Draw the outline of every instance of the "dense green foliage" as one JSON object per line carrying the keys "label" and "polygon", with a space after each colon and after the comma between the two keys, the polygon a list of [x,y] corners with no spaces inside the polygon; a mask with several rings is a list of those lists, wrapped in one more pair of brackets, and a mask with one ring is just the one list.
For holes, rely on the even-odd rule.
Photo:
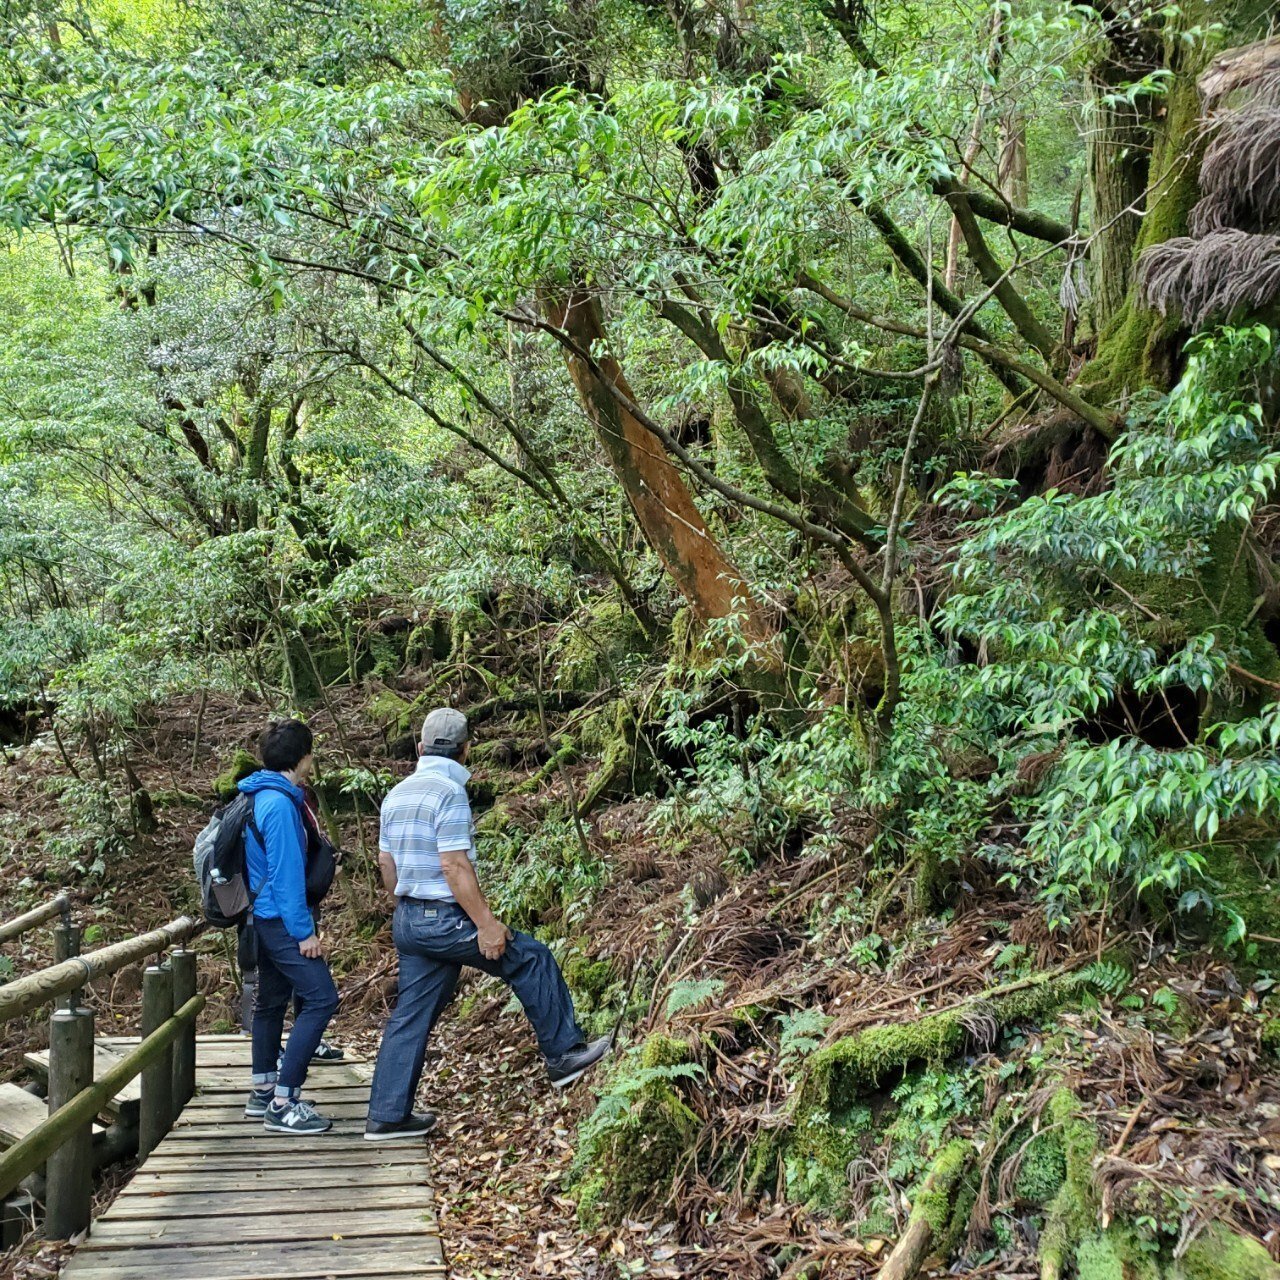
{"label": "dense green foliage", "polygon": [[[1275,308],[1222,307],[1191,331],[1171,285],[1149,309],[1135,253],[1208,235],[1198,218],[1200,74],[1217,54],[1267,35],[1267,4],[761,0],[729,11],[694,0],[553,0],[423,8],[392,0],[31,3],[6,6],[0,70],[0,315],[0,727],[11,742],[50,728],[67,771],[60,798],[72,821],[48,853],[87,872],[146,836],[152,804],[130,766],[131,735],[174,698],[250,693],[271,709],[327,709],[349,689],[389,740],[437,696],[522,715],[532,773],[519,795],[558,787],[531,822],[504,808],[481,819],[496,904],[513,923],[575,938],[610,871],[583,826],[606,803],[652,794],[642,830],[672,847],[709,849],[728,878],[800,850],[831,868],[859,858],[860,880],[814,906],[809,939],[873,964],[885,898],[900,893],[916,917],[951,910],[964,894],[1021,895],[1061,933],[1088,919],[1192,933],[1258,963],[1280,933],[1263,891],[1280,871],[1280,548]],[[974,1104],[974,1078],[928,1074],[968,1043],[963,1010],[824,1042],[829,1015],[798,1007],[776,1021],[779,1059],[798,1086],[789,1143],[761,1142],[753,1158],[793,1198],[839,1212],[870,1113],[863,1094],[908,1072],[886,1132],[903,1183],[947,1153],[950,1118]],[[583,1132],[577,1174],[586,1217],[619,1217],[674,1177],[700,1123],[689,1093],[704,1071],[683,1043],[655,1037],[626,1061]],[[1104,963],[993,1005],[998,1030],[1044,1016],[1116,971]],[[386,763],[357,758],[336,733],[325,798],[355,806],[377,799]],[[668,1020],[716,1002],[724,979],[688,973],[654,1000]],[[1072,1154],[1056,1148],[1038,1203],[1070,1191]],[[576,958],[582,991],[601,1001],[622,975]],[[1265,192],[1242,235],[1280,232]]]}

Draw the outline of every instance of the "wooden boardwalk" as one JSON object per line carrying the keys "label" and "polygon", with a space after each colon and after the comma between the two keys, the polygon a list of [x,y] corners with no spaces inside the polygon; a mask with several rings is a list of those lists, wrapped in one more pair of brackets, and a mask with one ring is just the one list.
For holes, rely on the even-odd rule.
{"label": "wooden boardwalk", "polygon": [[261,1122],[242,1117],[250,1073],[250,1044],[242,1037],[210,1037],[197,1041],[197,1093],[174,1126],[77,1249],[63,1274],[69,1280],[323,1280],[327,1277],[444,1278],[445,1270],[428,1178],[426,1143],[376,1144],[363,1139],[370,1067],[360,1060],[313,1067],[303,1093],[336,1122],[330,1133],[308,1139],[264,1133]]}

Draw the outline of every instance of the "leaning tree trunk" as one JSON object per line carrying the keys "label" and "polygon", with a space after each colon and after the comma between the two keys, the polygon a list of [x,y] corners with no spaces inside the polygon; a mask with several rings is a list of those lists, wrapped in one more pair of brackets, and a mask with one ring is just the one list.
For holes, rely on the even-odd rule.
{"label": "leaning tree trunk", "polygon": [[730,562],[705,523],[683,479],[660,442],[610,390],[610,384],[629,405],[637,402],[616,358],[609,353],[603,314],[597,297],[575,290],[549,299],[544,306],[549,320],[571,337],[579,352],[594,353],[592,362],[572,352],[565,357],[581,402],[647,539],[701,623],[746,612],[748,635],[763,639],[769,629],[740,572]]}
{"label": "leaning tree trunk", "polygon": [[[1090,397],[1097,403],[1117,402],[1145,385],[1167,390],[1176,381],[1181,365],[1180,354],[1188,334],[1176,320],[1163,318],[1141,301],[1132,278],[1132,264],[1144,251],[1171,238],[1187,234],[1190,210],[1198,198],[1203,136],[1198,78],[1218,51],[1264,38],[1267,33],[1274,0],[1187,0],[1177,18],[1170,19],[1165,35],[1164,64],[1174,75],[1152,131],[1152,146],[1147,183],[1146,210],[1133,250],[1126,263],[1129,280],[1126,296],[1100,335],[1097,359],[1087,377]],[[1192,27],[1206,28],[1211,33],[1188,43],[1183,36]]]}

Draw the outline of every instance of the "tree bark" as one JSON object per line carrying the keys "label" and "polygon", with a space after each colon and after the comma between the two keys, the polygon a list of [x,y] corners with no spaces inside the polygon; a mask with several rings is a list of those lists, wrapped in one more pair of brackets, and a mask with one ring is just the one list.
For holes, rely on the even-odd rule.
{"label": "tree bark", "polygon": [[1103,331],[1123,305],[1129,289],[1149,176],[1153,104],[1149,98],[1140,98],[1136,103],[1107,101],[1120,87],[1139,79],[1160,66],[1160,51],[1154,32],[1142,28],[1118,30],[1091,76],[1092,108],[1088,169],[1092,208],[1091,278],[1095,329]]}
{"label": "tree bark", "polygon": [[770,630],[741,573],[733,566],[709,530],[682,477],[654,435],[613,398],[603,380],[608,379],[632,404],[637,401],[616,358],[608,352],[605,324],[599,299],[579,289],[545,297],[543,307],[548,321],[568,334],[582,351],[597,353],[594,369],[578,356],[566,353],[567,365],[582,405],[625,492],[645,536],[701,623],[745,612],[747,634],[762,639]]}

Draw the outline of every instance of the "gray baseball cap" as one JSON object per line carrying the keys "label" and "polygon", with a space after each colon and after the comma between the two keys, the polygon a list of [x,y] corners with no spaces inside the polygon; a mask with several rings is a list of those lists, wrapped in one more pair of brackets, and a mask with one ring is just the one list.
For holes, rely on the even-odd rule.
{"label": "gray baseball cap", "polygon": [[469,724],[464,714],[453,708],[443,707],[434,709],[428,713],[423,722],[420,738],[423,747],[430,748],[457,749],[469,741]]}

